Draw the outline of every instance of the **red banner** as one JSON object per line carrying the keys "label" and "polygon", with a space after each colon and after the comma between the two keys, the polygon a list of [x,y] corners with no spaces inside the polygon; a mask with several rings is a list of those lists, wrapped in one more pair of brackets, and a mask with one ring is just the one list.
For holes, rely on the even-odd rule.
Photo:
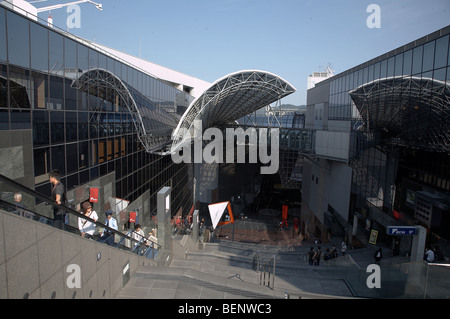
{"label": "red banner", "polygon": [[131,223],[135,223],[136,221],[136,212],[130,212],[129,218],[129,222]]}
{"label": "red banner", "polygon": [[90,188],[90,197],[89,201],[92,202],[96,202],[94,203],[98,202],[98,188]]}

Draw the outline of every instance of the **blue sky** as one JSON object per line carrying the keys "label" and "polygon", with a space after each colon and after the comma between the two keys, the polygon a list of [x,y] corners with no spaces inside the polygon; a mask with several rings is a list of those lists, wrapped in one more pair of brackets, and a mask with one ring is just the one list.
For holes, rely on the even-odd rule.
{"label": "blue sky", "polygon": [[[313,72],[322,70],[325,65],[330,64],[335,73],[339,73],[379,55],[401,46],[450,24],[450,0],[324,0],[318,1],[298,0],[96,0],[103,5],[103,11],[97,10],[94,5],[86,3],[80,4],[81,14],[81,27],[69,29],[71,33],[195,77],[212,82],[230,73],[246,69],[256,69],[276,73],[296,87],[297,92],[283,99],[282,103],[300,105],[306,103],[307,76]],[[372,12],[365,12],[369,4],[376,4],[380,7],[381,28],[369,28],[365,22]],[[51,11],[54,24],[67,31],[67,13],[66,8]],[[68,0],[49,0],[33,4],[38,8],[55,4],[72,2]],[[49,12],[41,12],[38,17],[46,19]]]}

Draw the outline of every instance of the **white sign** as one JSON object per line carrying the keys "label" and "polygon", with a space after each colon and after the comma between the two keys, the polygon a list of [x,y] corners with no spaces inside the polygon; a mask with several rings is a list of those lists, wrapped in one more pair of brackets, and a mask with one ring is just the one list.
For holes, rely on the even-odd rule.
{"label": "white sign", "polygon": [[215,229],[223,214],[229,202],[222,202],[220,203],[208,205],[208,207],[211,218],[213,228]]}

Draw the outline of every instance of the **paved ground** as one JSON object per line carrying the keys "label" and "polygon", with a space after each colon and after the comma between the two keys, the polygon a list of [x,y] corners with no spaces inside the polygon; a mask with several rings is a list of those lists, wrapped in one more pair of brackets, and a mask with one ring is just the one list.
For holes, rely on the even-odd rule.
{"label": "paved ground", "polygon": [[[317,246],[312,242],[301,241],[298,237],[293,235],[292,231],[278,231],[268,230],[263,232],[259,231],[259,238],[265,240],[255,241],[255,234],[250,231],[239,231],[235,229],[234,236],[221,234],[218,241],[204,244],[203,249],[189,252],[186,259],[175,259],[171,262],[170,267],[140,267],[132,277],[127,285],[119,294],[117,298],[166,299],[257,299],[285,298],[285,291],[293,298],[353,298],[352,292],[340,275],[336,274],[333,270],[336,263],[343,262],[343,258],[316,266],[310,266],[305,255],[312,245]],[[369,247],[347,252],[361,269],[373,262],[373,253],[377,247]],[[265,277],[256,268],[256,257],[259,251],[259,262],[275,256],[275,277],[267,272]],[[407,261],[406,257],[387,257],[382,263],[394,263]],[[342,242],[342,238],[334,238],[332,242],[326,245],[322,245],[323,251],[334,244],[338,245]],[[273,262],[268,262],[268,269],[273,269]]]}

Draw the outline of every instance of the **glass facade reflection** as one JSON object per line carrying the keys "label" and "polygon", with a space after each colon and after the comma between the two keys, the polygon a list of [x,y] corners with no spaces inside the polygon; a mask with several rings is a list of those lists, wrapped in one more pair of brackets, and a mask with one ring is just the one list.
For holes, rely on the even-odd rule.
{"label": "glass facade reflection", "polygon": [[[137,102],[137,106],[150,110],[142,113],[147,135],[170,131],[176,121],[174,116],[162,110],[165,105],[176,105],[177,95],[184,94],[186,100],[193,100],[191,96],[123,62],[84,44],[70,36],[38,23],[0,5],[0,134],[8,132],[12,137],[16,130],[25,130],[24,136],[31,135],[29,146],[23,145],[24,156],[32,161],[32,175],[25,173],[21,176],[23,183],[50,197],[50,186],[47,173],[53,169],[59,169],[63,175],[62,181],[69,191],[83,185],[87,185],[109,174],[114,174],[114,186],[110,196],[133,202],[145,194],[150,203],[144,213],[146,218],[156,213],[156,193],[164,186],[172,186],[172,212],[188,212],[192,205],[192,197],[190,177],[190,167],[186,164],[174,164],[169,156],[164,157],[147,153],[139,139],[136,123],[125,102],[126,98],[110,87],[105,90],[105,82],[96,81],[102,74],[88,71],[103,70],[121,81]],[[79,88],[74,84],[82,75],[88,73],[92,74],[87,87]],[[13,147],[14,142],[3,144],[1,148]],[[151,109],[159,116],[152,118]],[[104,207],[98,207],[100,213]]]}
{"label": "glass facade reflection", "polygon": [[[357,218],[360,228],[368,235],[371,229],[378,230],[379,241],[391,245],[392,236],[386,236],[386,226],[420,224],[429,229],[430,233],[436,235],[431,241],[441,238],[450,239],[450,130],[449,126],[450,104],[450,27],[446,27],[431,34],[332,77],[317,84],[308,95],[311,112],[324,109],[324,123],[319,129],[325,137],[344,132],[350,137],[348,155],[332,161],[334,166],[351,166],[350,202],[344,209],[335,207],[332,198],[328,202],[327,212],[343,216],[342,228],[350,227]],[[423,212],[424,202],[429,209],[428,214]],[[324,218],[323,222],[330,230],[331,224]],[[320,219],[321,213],[314,212]],[[408,243],[403,248],[408,250]]]}

